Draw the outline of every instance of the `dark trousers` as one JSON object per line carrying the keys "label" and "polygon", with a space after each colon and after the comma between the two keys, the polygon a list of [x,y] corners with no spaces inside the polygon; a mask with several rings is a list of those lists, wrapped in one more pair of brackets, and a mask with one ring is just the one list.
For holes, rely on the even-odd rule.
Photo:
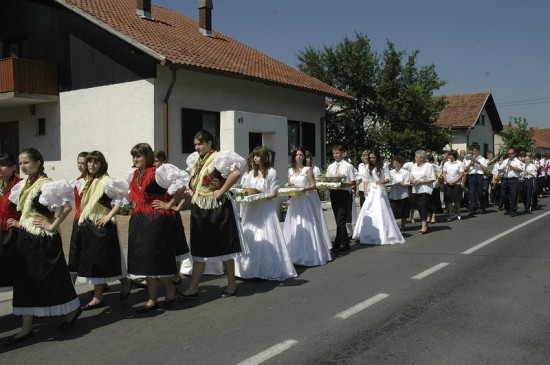
{"label": "dark trousers", "polygon": [[483,174],[468,174],[469,198],[469,205],[470,211],[474,211],[478,209],[485,210],[485,203],[483,185]]}
{"label": "dark trousers", "polygon": [[509,212],[517,213],[517,202],[519,186],[519,178],[503,178],[501,185],[501,198],[504,204],[504,209]]}
{"label": "dark trousers", "polygon": [[331,190],[330,195],[330,199],[333,212],[337,227],[335,240],[333,244],[333,248],[338,249],[342,246],[348,246],[350,239],[348,235],[346,223],[351,220],[351,191],[337,189],[339,190]]}
{"label": "dark trousers", "polygon": [[365,196],[364,191],[359,191],[359,198],[360,202],[360,206],[361,208],[365,200]]}
{"label": "dark trousers", "polygon": [[530,179],[525,179],[524,181],[522,193],[523,198],[523,202],[525,210],[528,210],[536,207],[538,202],[537,197],[537,178],[532,178]]}
{"label": "dark trousers", "polygon": [[460,201],[462,193],[462,186],[456,184],[452,185],[444,184],[444,192],[445,196],[451,204],[447,205],[449,211],[449,215],[452,217],[454,214],[453,210],[455,207],[458,211],[458,215],[460,216]]}

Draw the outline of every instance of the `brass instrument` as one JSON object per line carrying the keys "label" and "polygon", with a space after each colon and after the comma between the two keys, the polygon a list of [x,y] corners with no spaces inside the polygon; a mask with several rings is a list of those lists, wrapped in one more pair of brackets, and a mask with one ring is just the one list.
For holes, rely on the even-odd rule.
{"label": "brass instrument", "polygon": [[491,187],[494,189],[496,186],[501,184],[502,176],[501,172],[500,174],[499,172],[496,176],[494,175],[491,183]]}

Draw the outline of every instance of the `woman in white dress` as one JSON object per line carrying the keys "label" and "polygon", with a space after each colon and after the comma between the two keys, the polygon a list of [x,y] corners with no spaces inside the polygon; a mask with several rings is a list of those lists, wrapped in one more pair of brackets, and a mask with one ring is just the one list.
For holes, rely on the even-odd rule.
{"label": "woman in white dress", "polygon": [[388,169],[383,167],[383,163],[378,150],[371,150],[369,153],[369,162],[363,182],[364,183],[365,201],[361,209],[353,235],[353,239],[359,239],[361,244],[381,245],[401,243],[405,242],[393,215],[387,194],[385,184],[389,182],[389,174]]}
{"label": "woman in white dress", "polygon": [[303,187],[306,192],[304,195],[293,196],[284,222],[283,233],[291,259],[294,264],[305,266],[317,266],[326,264],[331,258],[330,250],[332,246],[327,224],[323,215],[312,169],[304,165],[305,151],[299,146],[293,152],[291,160],[291,167],[288,171],[289,182],[297,187]]}
{"label": "woman in white dress", "polygon": [[279,222],[274,198],[277,197],[279,186],[276,175],[276,171],[270,167],[269,150],[261,145],[253,150],[254,169],[250,171],[246,180],[242,182],[243,188],[254,188],[267,194],[267,200],[251,203],[242,210],[242,228],[244,240],[250,251],[249,255],[238,258],[235,262],[236,276],[243,278],[258,278],[281,281],[297,275],[289,255]]}
{"label": "woman in white dress", "polygon": [[314,163],[313,157],[309,151],[305,151],[305,162],[304,164],[312,169],[314,179],[318,179],[317,178],[321,173],[319,167],[315,166]]}

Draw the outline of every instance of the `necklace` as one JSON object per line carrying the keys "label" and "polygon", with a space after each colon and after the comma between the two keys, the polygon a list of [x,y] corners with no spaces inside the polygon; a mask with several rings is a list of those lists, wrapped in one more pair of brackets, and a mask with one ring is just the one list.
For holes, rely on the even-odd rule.
{"label": "necklace", "polygon": [[144,174],[145,173],[138,169],[138,171],[136,179],[136,186],[137,186],[140,191],[141,189],[141,184]]}
{"label": "necklace", "polygon": [[80,194],[80,197],[84,196],[84,195],[89,189],[92,183],[95,178],[93,177],[86,182]]}
{"label": "necklace", "polygon": [[195,166],[193,174],[191,178],[191,181],[193,181],[198,175],[202,169],[205,163],[210,156],[214,151],[213,149],[212,149],[202,157],[199,156],[199,158]]}

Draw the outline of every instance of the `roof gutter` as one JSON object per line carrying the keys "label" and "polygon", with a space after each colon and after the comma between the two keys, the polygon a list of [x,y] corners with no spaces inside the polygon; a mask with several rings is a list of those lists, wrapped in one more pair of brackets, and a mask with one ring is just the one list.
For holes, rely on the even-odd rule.
{"label": "roof gutter", "polygon": [[130,44],[137,49],[146,54],[150,56],[159,62],[159,63],[164,66],[171,62],[163,56],[131,38],[124,34],[117,31],[108,25],[102,22],[96,18],[89,14],[83,11],[79,8],[73,5],[69,4],[64,0],[53,0],[57,3],[79,15],[104,30]]}
{"label": "roof gutter", "polygon": [[163,100],[163,147],[168,159],[169,159],[169,140],[168,136],[169,128],[169,104],[168,104],[175,82],[176,82],[177,70],[175,67],[171,67],[172,77],[164,99]]}

